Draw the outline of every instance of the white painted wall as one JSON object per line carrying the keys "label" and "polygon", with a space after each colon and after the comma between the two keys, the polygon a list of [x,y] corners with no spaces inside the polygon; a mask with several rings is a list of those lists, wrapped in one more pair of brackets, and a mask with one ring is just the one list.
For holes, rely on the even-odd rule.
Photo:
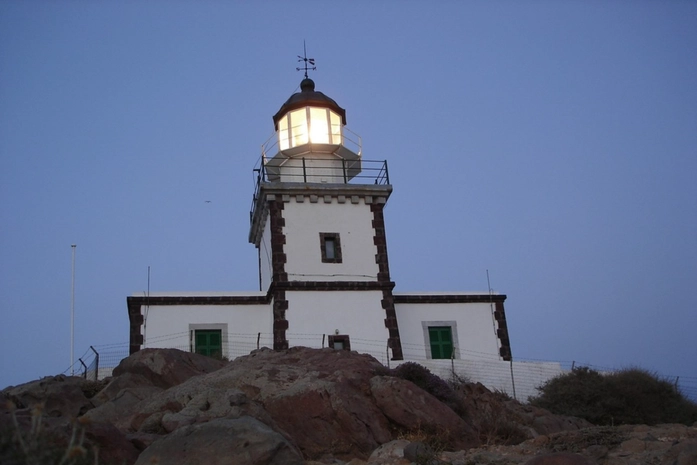
{"label": "white painted wall", "polygon": [[457,337],[453,336],[455,347],[456,358],[469,359],[486,358],[499,360],[499,340],[496,334],[497,327],[493,318],[491,304],[485,303],[422,304],[396,304],[395,306],[404,357],[410,359],[427,359],[430,354],[428,337],[424,333],[424,326],[421,322],[434,322],[433,326],[440,325],[435,323],[452,321],[457,323]]}
{"label": "white painted wall", "polygon": [[305,157],[305,167],[303,171],[303,160],[301,156],[284,160],[283,164],[280,169],[280,181],[300,183],[304,182],[311,183],[344,183],[343,169],[341,159],[330,153],[325,153],[315,152],[313,153],[307,153]]}
{"label": "white painted wall", "polygon": [[[337,328],[341,334],[350,336],[351,350],[372,354],[383,363],[387,364],[387,340],[389,335],[384,323],[385,313],[381,306],[382,291],[294,291],[286,293],[286,298],[290,303],[285,315],[290,324],[286,334],[290,346],[322,347],[322,335],[334,335]],[[324,347],[328,347],[326,339]]]}
{"label": "white painted wall", "polygon": [[223,355],[230,358],[247,354],[256,347],[258,333],[261,333],[260,347],[273,347],[272,336],[272,317],[269,305],[203,305],[157,306],[151,305],[147,312],[144,348],[177,348],[186,351],[190,351],[190,325],[227,325],[228,330],[227,339],[227,347],[223,347]]}
{"label": "white painted wall", "polygon": [[[283,215],[285,222],[284,232],[286,236],[286,243],[284,249],[287,259],[285,267],[290,281],[373,281],[377,279],[378,267],[375,261],[376,248],[373,242],[374,231],[372,227],[373,214],[362,197],[356,205],[348,198],[344,204],[338,203],[337,198],[332,198],[329,204],[321,195],[316,203],[312,203],[307,196],[302,203],[297,202],[295,196],[284,206]],[[342,253],[342,263],[322,263],[319,232],[339,233]]]}

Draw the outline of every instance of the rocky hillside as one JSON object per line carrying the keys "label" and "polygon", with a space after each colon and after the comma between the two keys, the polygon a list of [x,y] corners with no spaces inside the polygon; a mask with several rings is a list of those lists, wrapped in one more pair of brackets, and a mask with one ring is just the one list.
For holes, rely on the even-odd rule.
{"label": "rocky hillside", "polygon": [[681,465],[697,463],[697,428],[676,425],[599,428],[579,419],[555,416],[544,410],[518,403],[477,384],[457,383],[446,399],[438,398],[409,381],[395,376],[374,358],[353,352],[296,348],[281,352],[262,349],[228,363],[177,350],[143,350],[122,361],[110,379],[98,383],[65,376],[49,377],[1,391],[0,431],[0,464],[53,463],[92,464],[96,453],[100,464],[212,464],[426,464],[448,463],[457,464],[624,464],[643,463]]}

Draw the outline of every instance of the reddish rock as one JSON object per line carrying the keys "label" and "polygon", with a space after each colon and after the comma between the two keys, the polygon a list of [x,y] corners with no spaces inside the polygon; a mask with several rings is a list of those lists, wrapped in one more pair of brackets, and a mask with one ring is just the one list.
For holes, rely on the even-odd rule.
{"label": "reddish rock", "polygon": [[123,389],[131,389],[145,387],[161,390],[163,388],[156,388],[149,379],[141,375],[127,372],[116,377],[112,377],[105,387],[92,398],[93,404],[97,407],[104,403],[114,399]]}
{"label": "reddish rock", "polygon": [[142,376],[154,386],[166,389],[179,384],[194,376],[212,372],[224,367],[228,362],[218,360],[194,353],[173,349],[143,349],[123,360],[113,371],[113,376],[118,377],[127,373]]}
{"label": "reddish rock", "polygon": [[127,388],[120,390],[116,396],[112,399],[87,412],[84,416],[85,419],[97,423],[108,423],[112,424],[124,432],[128,431],[129,421],[130,416],[136,413],[139,409],[139,402],[150,398],[154,395],[162,391],[162,389],[152,386],[143,386],[139,387]]}
{"label": "reddish rock", "polygon": [[370,381],[371,391],[378,407],[387,418],[400,427],[407,429],[421,429],[429,433],[443,435],[453,448],[464,449],[479,446],[478,434],[470,426],[451,409],[431,395],[410,382],[401,379],[390,377],[373,377]]}
{"label": "reddish rock", "polygon": [[526,462],[525,465],[596,465],[596,462],[589,458],[578,454],[563,452],[558,453],[552,453],[539,455],[534,457]]}
{"label": "reddish rock", "polygon": [[397,439],[384,444],[375,449],[369,457],[369,461],[373,462],[384,461],[391,459],[404,458],[404,449],[411,443],[407,440],[401,439]]}
{"label": "reddish rock", "polygon": [[251,417],[242,417],[237,419],[218,419],[202,424],[187,426],[179,429],[149,446],[138,458],[136,465],[150,465],[154,463],[174,465],[302,465],[304,462],[298,450],[282,436],[264,424]]}
{"label": "reddish rock", "polygon": [[21,385],[9,387],[0,392],[0,396],[6,401],[11,401],[19,409],[29,409],[41,405],[41,414],[46,417],[62,417],[66,419],[73,419],[91,409],[93,405],[87,395],[92,392],[95,382],[87,381],[80,377],[73,377],[62,375],[47,377]]}
{"label": "reddish rock", "polygon": [[90,423],[85,425],[85,437],[91,445],[98,447],[99,451],[99,463],[103,465],[117,464],[119,465],[123,464],[130,465],[136,462],[140,452],[128,438],[112,425],[104,423]]}
{"label": "reddish rock", "polygon": [[[376,447],[393,439],[394,429],[417,431],[426,425],[434,427],[432,433],[441,433],[453,440],[453,444],[470,445],[475,443],[471,428],[450,409],[410,382],[376,374],[385,372],[384,367],[371,356],[354,352],[296,347],[280,353],[263,349],[235,360],[229,366],[206,378],[226,378],[248,394],[250,398],[261,402],[280,427],[289,434],[309,459],[319,459],[323,454],[330,453],[339,458],[367,458]],[[397,395],[388,389],[399,386],[401,394],[399,407],[385,398]]]}
{"label": "reddish rock", "polygon": [[381,444],[391,441],[396,431],[424,431],[437,436],[452,447],[468,447],[478,443],[473,430],[448,407],[410,382],[377,374],[385,372],[384,367],[371,356],[329,349],[320,350],[298,347],[285,351],[260,350],[239,358],[217,371],[191,379],[136,404],[131,410],[136,412],[129,420],[118,424],[127,425],[127,432],[168,434],[184,427],[223,418],[254,417],[294,442],[308,459],[320,459],[330,454],[341,459],[366,458]]}

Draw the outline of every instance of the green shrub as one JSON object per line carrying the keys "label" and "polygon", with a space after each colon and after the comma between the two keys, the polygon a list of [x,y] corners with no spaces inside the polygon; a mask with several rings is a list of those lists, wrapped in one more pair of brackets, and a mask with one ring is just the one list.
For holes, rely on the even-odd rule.
{"label": "green shrub", "polygon": [[602,374],[586,367],[579,367],[566,374],[553,378],[540,387],[541,395],[531,400],[530,404],[550,410],[552,413],[580,417],[598,425],[627,424],[637,424],[680,423],[690,425],[697,421],[697,405],[685,397],[668,381],[643,369],[631,368],[608,374]]}
{"label": "green shrub", "polygon": [[393,376],[410,381],[436,398],[450,407],[459,414],[461,407],[460,403],[451,386],[445,381],[433,373],[427,368],[415,362],[405,362],[393,370]]}

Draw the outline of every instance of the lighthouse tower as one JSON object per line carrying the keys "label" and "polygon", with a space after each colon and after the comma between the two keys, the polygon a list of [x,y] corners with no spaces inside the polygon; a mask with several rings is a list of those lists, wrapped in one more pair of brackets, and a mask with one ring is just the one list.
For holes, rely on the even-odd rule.
{"label": "lighthouse tower", "polygon": [[318,334],[327,334],[326,346],[368,352],[379,352],[381,343],[392,359],[401,360],[403,356],[393,293],[394,284],[390,277],[383,210],[392,191],[386,161],[371,161],[362,159],[360,138],[346,128],[346,111],[332,99],[315,89],[315,83],[306,76],[300,84],[300,92],[293,94],[273,117],[275,134],[263,147],[260,166],[256,170],[257,180],[250,217],[249,241],[258,249],[260,291],[266,291],[271,303],[274,350],[308,344],[305,338]]}

